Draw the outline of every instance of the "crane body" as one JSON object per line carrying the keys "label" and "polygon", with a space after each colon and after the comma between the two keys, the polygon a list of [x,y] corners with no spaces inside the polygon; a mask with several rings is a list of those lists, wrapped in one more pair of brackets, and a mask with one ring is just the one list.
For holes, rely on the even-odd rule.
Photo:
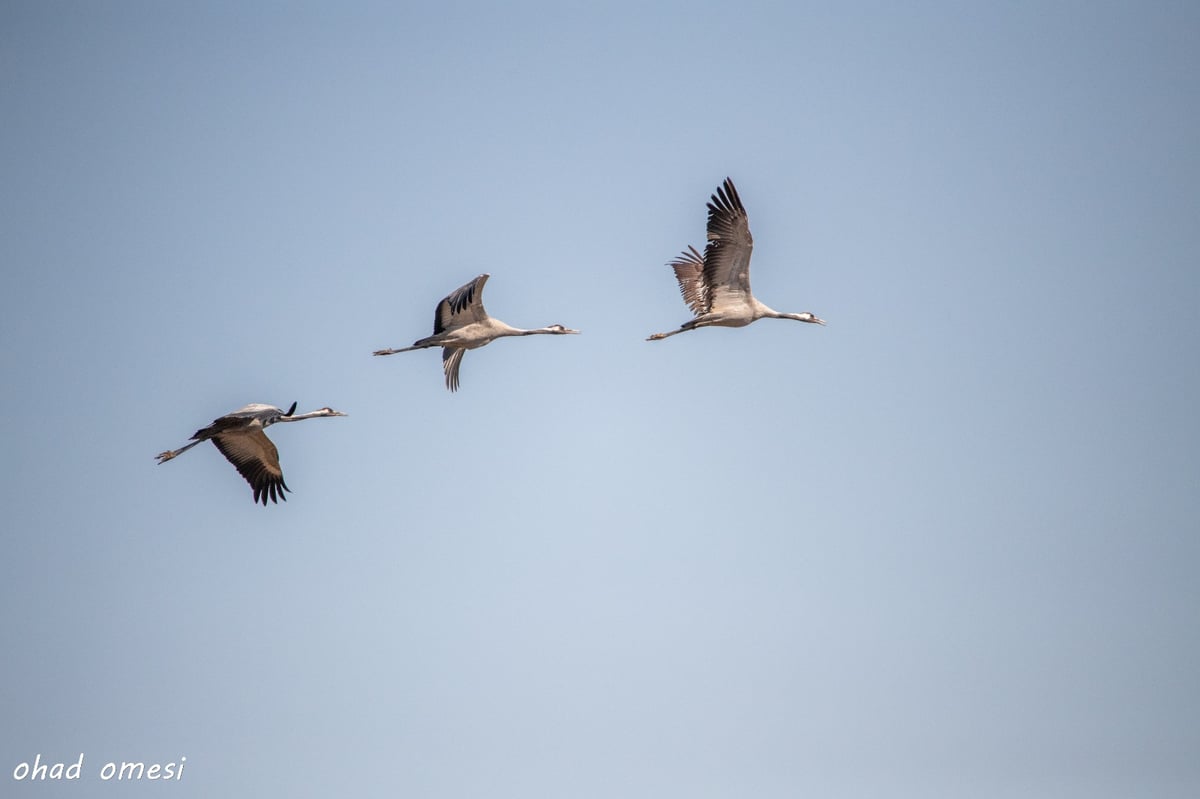
{"label": "crane body", "polygon": [[159,464],[172,460],[204,441],[211,440],[218,449],[252,487],[254,500],[266,506],[268,498],[276,504],[280,498],[286,501],[285,492],[290,491],[283,479],[277,448],[264,432],[266,427],[279,422],[294,422],[312,418],[343,416],[348,415],[327,407],[303,414],[295,415],[296,402],[286,412],[275,406],[257,403],[252,403],[219,418],[210,425],[197,431],[191,438],[191,442],[178,449],[165,451],[156,456]]}
{"label": "crane body", "polygon": [[459,384],[459,368],[465,351],[485,346],[498,338],[542,334],[578,334],[579,330],[573,330],[557,324],[535,329],[516,328],[489,316],[482,303],[482,289],[491,275],[485,274],[480,275],[442,299],[435,310],[434,335],[418,340],[410,347],[377,350],[372,355],[383,356],[433,347],[442,347],[443,367],[446,385],[451,392],[457,391]]}
{"label": "crane body", "polygon": [[695,316],[675,330],[650,335],[647,340],[655,341],[705,326],[743,327],[763,318],[787,319],[824,325],[825,321],[808,312],[796,313],[782,313],[770,308],[753,296],[750,285],[750,262],[753,245],[746,212],[732,181],[727,177],[708,202],[707,244],[703,255],[691,246],[667,264],[673,268],[682,297]]}

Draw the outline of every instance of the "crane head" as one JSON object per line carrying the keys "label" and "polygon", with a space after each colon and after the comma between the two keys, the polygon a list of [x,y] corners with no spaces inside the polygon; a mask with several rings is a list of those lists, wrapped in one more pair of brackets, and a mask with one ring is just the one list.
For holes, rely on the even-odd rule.
{"label": "crane head", "polygon": [[778,318],[783,318],[810,323],[820,324],[824,326],[827,322],[808,311],[799,313],[778,314]]}

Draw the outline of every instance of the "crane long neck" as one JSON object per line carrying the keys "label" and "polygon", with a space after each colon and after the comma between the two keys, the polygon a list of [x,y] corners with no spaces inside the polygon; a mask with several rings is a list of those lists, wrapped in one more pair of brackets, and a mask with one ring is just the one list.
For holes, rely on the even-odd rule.
{"label": "crane long neck", "polygon": [[809,323],[824,325],[824,321],[816,317],[811,313],[807,312],[801,313],[783,313],[773,312],[768,316],[781,319],[787,319]]}
{"label": "crane long neck", "polygon": [[755,299],[754,301],[756,318],[787,318],[788,315],[778,312]]}
{"label": "crane long neck", "polygon": [[281,422],[293,422],[313,418],[321,417],[328,415],[323,411],[316,411],[289,416],[280,416],[274,421]]}
{"label": "crane long neck", "polygon": [[497,332],[495,337],[514,336],[522,336],[547,332],[545,329],[526,329],[516,328],[499,321],[495,326]]}
{"label": "crane long neck", "polygon": [[758,301],[758,314],[760,318],[793,319],[791,320],[804,321],[800,314],[779,312]]}

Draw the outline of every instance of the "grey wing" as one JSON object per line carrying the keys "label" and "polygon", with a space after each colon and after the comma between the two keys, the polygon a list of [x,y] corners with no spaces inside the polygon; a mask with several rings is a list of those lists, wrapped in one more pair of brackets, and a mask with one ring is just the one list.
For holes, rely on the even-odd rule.
{"label": "grey wing", "polygon": [[214,420],[212,424],[195,432],[192,437],[193,440],[202,441],[224,433],[248,428],[253,419],[235,414],[230,414]]}
{"label": "grey wing", "polygon": [[704,257],[704,281],[710,292],[709,307],[726,299],[743,300],[751,295],[749,272],[753,241],[749,228],[747,214],[731,180],[727,178],[708,203],[707,244]]}
{"label": "grey wing", "polygon": [[261,429],[231,432],[219,434],[212,439],[216,447],[237,470],[253,489],[255,502],[261,502],[265,507],[268,499],[277,503],[280,498],[286,500],[285,491],[290,491],[284,481],[276,448]]}
{"label": "grey wing", "polygon": [[483,274],[457,289],[446,297],[439,303],[435,312],[434,335],[441,334],[447,330],[464,326],[472,323],[485,321],[488,317],[482,302],[482,290],[490,275]]}
{"label": "grey wing", "polygon": [[457,391],[459,384],[459,367],[464,354],[466,350],[460,347],[443,347],[443,367],[445,375],[446,386],[452,392]]}
{"label": "grey wing", "polygon": [[705,313],[709,310],[709,291],[703,280],[704,262],[703,256],[690,244],[688,249],[667,264],[673,268],[684,301],[696,316]]}
{"label": "grey wing", "polygon": [[277,407],[263,404],[254,403],[218,418],[210,425],[197,431],[192,437],[193,440],[204,440],[226,432],[249,429],[255,426],[261,427],[269,424],[281,416],[288,416],[295,412],[296,404],[294,401],[286,413]]}

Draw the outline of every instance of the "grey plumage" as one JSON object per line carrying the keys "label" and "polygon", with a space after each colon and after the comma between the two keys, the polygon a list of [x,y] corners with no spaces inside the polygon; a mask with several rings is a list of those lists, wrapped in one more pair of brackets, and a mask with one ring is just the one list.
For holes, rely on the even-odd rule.
{"label": "grey plumage", "polygon": [[326,407],[305,414],[295,415],[296,402],[285,412],[275,406],[253,403],[217,419],[210,425],[197,431],[191,438],[191,443],[180,448],[159,453],[156,457],[159,464],[175,458],[203,441],[210,440],[251,486],[254,500],[266,506],[268,499],[277,504],[280,498],[286,501],[285,492],[290,491],[284,480],[276,446],[264,433],[265,428],[277,422],[292,422],[312,418],[342,416],[347,414]]}
{"label": "grey plumage", "polygon": [[825,321],[808,312],[796,313],[780,313],[763,304],[753,296],[750,285],[750,265],[753,243],[744,206],[731,179],[727,178],[708,201],[707,244],[703,256],[692,246],[667,264],[673,268],[683,299],[695,316],[675,330],[651,335],[647,340],[658,340],[700,327],[711,326],[742,327],[762,318],[781,318],[824,325]]}
{"label": "grey plumage", "polygon": [[442,347],[442,356],[446,387],[453,392],[459,388],[459,369],[466,350],[479,348],[501,337],[541,334],[576,334],[580,332],[557,325],[529,330],[515,328],[490,317],[483,306],[482,297],[483,288],[490,276],[485,273],[453,291],[439,302],[435,310],[434,335],[418,340],[410,347],[377,350],[372,355],[381,356],[438,346]]}

